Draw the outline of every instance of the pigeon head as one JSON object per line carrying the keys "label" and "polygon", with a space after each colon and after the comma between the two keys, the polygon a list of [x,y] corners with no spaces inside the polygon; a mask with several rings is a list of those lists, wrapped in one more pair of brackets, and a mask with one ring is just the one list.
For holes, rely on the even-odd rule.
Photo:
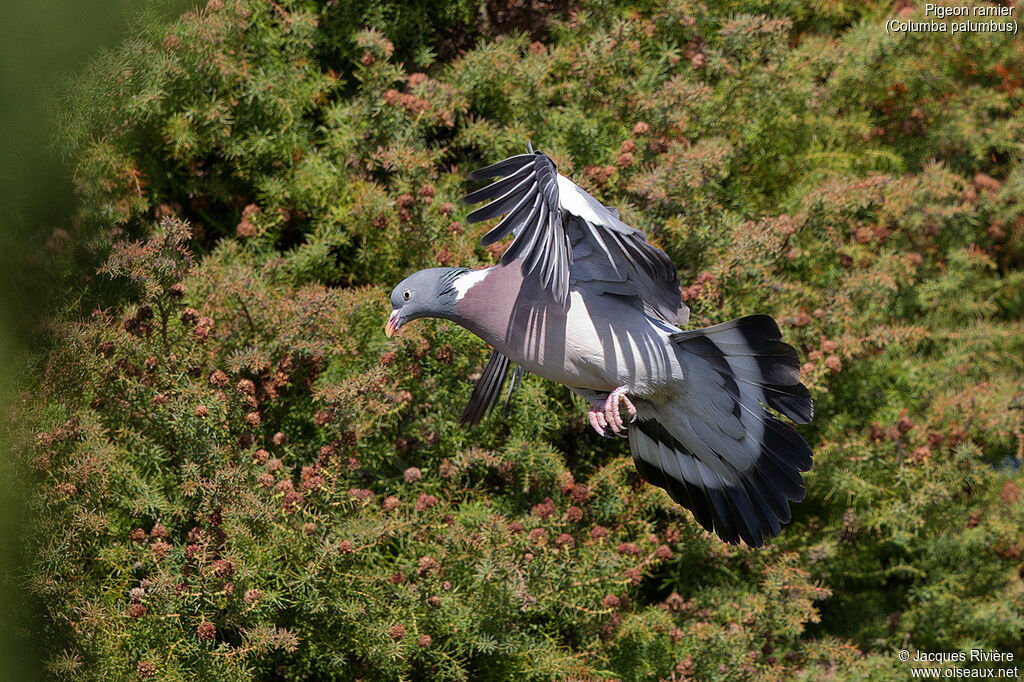
{"label": "pigeon head", "polygon": [[390,337],[407,322],[424,317],[433,317],[450,319],[454,313],[458,292],[454,284],[459,276],[467,272],[466,268],[432,268],[416,272],[397,285],[393,290],[390,298],[393,308],[384,331]]}

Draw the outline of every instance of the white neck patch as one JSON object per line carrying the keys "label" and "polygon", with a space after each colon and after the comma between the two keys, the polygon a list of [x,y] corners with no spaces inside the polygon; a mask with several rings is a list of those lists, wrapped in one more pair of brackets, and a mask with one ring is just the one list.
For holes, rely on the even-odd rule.
{"label": "white neck patch", "polygon": [[484,279],[492,268],[481,268],[483,269],[471,270],[461,275],[452,282],[452,286],[457,290],[456,301],[461,300],[470,289]]}

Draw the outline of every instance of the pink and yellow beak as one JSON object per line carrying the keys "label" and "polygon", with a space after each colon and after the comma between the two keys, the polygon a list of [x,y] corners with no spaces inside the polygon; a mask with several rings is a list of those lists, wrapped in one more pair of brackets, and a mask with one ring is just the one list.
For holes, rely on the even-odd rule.
{"label": "pink and yellow beak", "polygon": [[400,311],[397,309],[393,309],[385,326],[385,333],[388,338],[391,338],[397,330],[399,326],[398,321]]}

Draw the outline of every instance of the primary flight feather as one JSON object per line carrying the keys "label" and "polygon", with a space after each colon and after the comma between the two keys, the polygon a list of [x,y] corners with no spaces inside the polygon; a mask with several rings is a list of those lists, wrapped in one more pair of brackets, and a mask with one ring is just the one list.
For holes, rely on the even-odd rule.
{"label": "primary flight feather", "polygon": [[682,300],[676,267],[665,253],[647,242],[646,237],[563,175],[547,155],[531,151],[470,173],[468,180],[500,179],[464,197],[467,204],[491,201],[467,216],[470,223],[505,216],[482,240],[485,245],[515,235],[498,265],[484,269],[436,268],[415,272],[392,291],[393,310],[385,327],[388,337],[413,318],[435,317],[453,320],[491,345],[494,351],[463,413],[462,422],[475,424],[500,401],[513,362],[512,384],[504,394],[506,407],[525,371],[566,385],[590,403],[589,422],[599,435],[627,433],[633,460],[640,474],[693,513],[700,525],[729,542],[759,546],[790,520],[790,503],[804,499],[803,472],[812,466],[812,450],[792,426],[772,415],[768,407],[801,424],[814,416],[811,395],[800,382],[797,352],[782,341],[779,327],[768,315],[754,315],[702,329],[683,331],[689,312]]}

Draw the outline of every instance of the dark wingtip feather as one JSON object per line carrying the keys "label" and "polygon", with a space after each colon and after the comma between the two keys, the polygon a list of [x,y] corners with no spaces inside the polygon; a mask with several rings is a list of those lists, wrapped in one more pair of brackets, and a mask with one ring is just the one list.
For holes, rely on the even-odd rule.
{"label": "dark wingtip feather", "polygon": [[535,154],[520,154],[508,158],[483,168],[477,169],[469,173],[465,178],[469,181],[473,181],[490,179],[496,177],[508,175],[526,165],[534,160]]}
{"label": "dark wingtip feather", "polygon": [[781,331],[776,322],[769,314],[754,314],[739,319],[736,326],[741,332],[752,348],[760,350],[766,342],[776,342],[781,340]]}
{"label": "dark wingtip feather", "polygon": [[500,396],[501,390],[505,382],[510,362],[508,358],[495,350],[477,383],[460,417],[460,424],[472,426],[478,424],[494,406]]}
{"label": "dark wingtip feather", "polygon": [[810,446],[793,427],[771,416],[765,416],[763,420],[765,427],[763,440],[766,448],[770,448],[774,453],[786,453],[785,460],[799,471],[809,471],[813,463],[813,452]]}
{"label": "dark wingtip feather", "polygon": [[787,416],[795,422],[801,424],[809,423],[813,418],[813,402],[810,397],[809,389],[798,383],[791,386],[765,385],[760,386],[764,392],[765,400],[768,406]]}
{"label": "dark wingtip feather", "polygon": [[517,365],[513,371],[513,378],[505,399],[502,410],[502,414],[507,416],[511,412],[512,400],[518,392],[522,378],[525,373],[525,369],[521,366]]}

